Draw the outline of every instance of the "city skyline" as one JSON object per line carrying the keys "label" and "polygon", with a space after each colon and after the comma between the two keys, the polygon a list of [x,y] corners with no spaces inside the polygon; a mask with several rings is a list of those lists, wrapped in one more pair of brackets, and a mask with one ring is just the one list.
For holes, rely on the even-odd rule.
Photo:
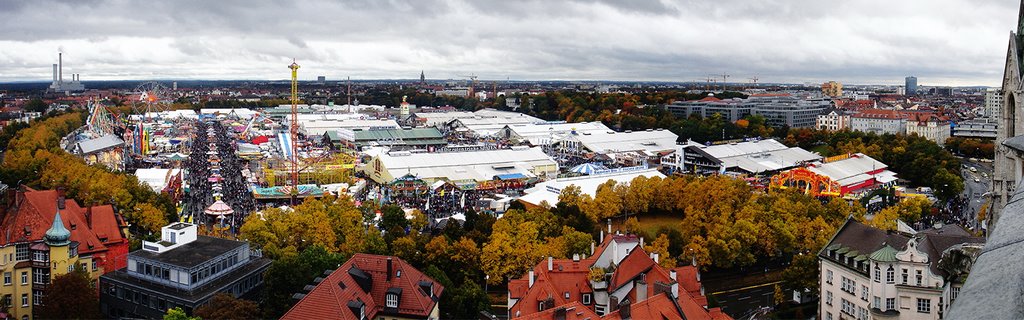
{"label": "city skyline", "polygon": [[[285,67],[294,57],[302,66],[300,80],[313,80],[323,74],[328,80],[355,79],[415,79],[423,69],[429,79],[462,79],[471,74],[487,80],[593,80],[693,82],[724,73],[732,75],[727,82],[744,83],[757,76],[762,83],[800,83],[832,80],[854,84],[902,84],[904,76],[917,75],[921,85],[996,86],[1001,81],[1007,35],[1018,8],[1015,2],[992,3],[949,0],[890,2],[874,1],[851,3],[717,1],[713,3],[580,1],[565,3],[527,2],[515,4],[500,2],[322,3],[279,4],[240,2],[190,2],[146,3],[123,1],[0,3],[0,78],[0,82],[49,81],[58,50],[65,52],[64,72],[81,74],[83,80],[195,79],[200,80],[284,80],[288,74]],[[53,17],[71,17],[57,22]]]}

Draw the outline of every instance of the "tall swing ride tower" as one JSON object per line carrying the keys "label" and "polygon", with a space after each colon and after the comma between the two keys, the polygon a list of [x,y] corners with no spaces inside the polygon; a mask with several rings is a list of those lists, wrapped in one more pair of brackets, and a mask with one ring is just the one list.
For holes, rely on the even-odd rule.
{"label": "tall swing ride tower", "polygon": [[298,163],[297,146],[298,136],[297,107],[298,103],[297,88],[297,71],[300,67],[293,59],[293,63],[289,67],[291,71],[291,114],[290,129],[291,151],[291,161],[290,172],[292,192],[291,203],[294,207],[296,201],[298,190]]}

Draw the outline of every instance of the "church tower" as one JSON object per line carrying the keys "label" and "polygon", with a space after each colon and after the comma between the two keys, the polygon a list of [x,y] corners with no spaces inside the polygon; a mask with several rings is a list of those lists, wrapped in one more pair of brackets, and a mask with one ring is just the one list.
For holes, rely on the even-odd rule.
{"label": "church tower", "polygon": [[1010,34],[1007,55],[1001,89],[1004,97],[1004,104],[999,117],[992,187],[992,199],[993,204],[988,227],[990,231],[995,227],[1005,205],[1024,175],[1024,118],[1024,109],[1020,103],[1022,96],[1022,81],[1021,77],[1024,72],[1024,51],[1024,1],[1021,1],[1017,27]]}
{"label": "church tower", "polygon": [[425,84],[425,74],[423,70],[421,70],[420,81],[420,85]]}

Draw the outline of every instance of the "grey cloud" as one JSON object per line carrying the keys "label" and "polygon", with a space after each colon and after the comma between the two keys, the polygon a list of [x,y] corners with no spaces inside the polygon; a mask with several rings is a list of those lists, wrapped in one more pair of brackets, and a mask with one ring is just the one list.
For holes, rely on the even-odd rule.
{"label": "grey cloud", "polygon": [[71,1],[46,0],[30,2],[0,1],[0,80],[46,79],[55,48],[61,44],[69,50],[68,58],[87,77],[183,77],[277,79],[285,77],[278,64],[296,57],[304,67],[303,75],[325,74],[338,79],[346,75],[387,78],[414,78],[424,68],[429,77],[451,77],[468,72],[498,78],[618,79],[692,81],[713,73],[731,72],[738,83],[756,75],[764,81],[794,82],[836,80],[848,83],[878,82],[897,83],[907,74],[965,83],[998,84],[1008,31],[1013,29],[1018,5],[1010,1],[931,0],[895,1],[672,0],[476,1],[463,0],[389,1],[155,1],[109,0]]}

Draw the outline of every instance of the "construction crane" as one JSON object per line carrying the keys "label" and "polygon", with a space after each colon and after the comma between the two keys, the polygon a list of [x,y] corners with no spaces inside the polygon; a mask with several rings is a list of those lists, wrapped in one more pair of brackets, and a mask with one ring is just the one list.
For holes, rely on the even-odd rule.
{"label": "construction crane", "polygon": [[476,74],[473,74],[469,75],[460,75],[460,77],[462,77],[467,78],[471,80],[467,95],[471,99],[474,95],[474,88],[477,82],[478,76],[474,75]]}
{"label": "construction crane", "polygon": [[751,80],[752,86],[753,87],[757,87],[757,81],[760,79],[756,76],[753,77],[748,79]]}
{"label": "construction crane", "polygon": [[723,80],[722,83],[722,88],[721,86],[723,93],[725,90],[727,79],[732,76],[731,75],[724,73],[719,76],[721,76]]}
{"label": "construction crane", "polygon": [[298,190],[298,157],[297,153],[298,125],[297,118],[298,112],[297,107],[298,103],[297,86],[297,71],[300,67],[293,59],[293,63],[289,67],[291,71],[291,120],[290,127],[291,149],[291,161],[290,171],[292,192],[291,201],[291,205],[294,206],[296,201]]}

